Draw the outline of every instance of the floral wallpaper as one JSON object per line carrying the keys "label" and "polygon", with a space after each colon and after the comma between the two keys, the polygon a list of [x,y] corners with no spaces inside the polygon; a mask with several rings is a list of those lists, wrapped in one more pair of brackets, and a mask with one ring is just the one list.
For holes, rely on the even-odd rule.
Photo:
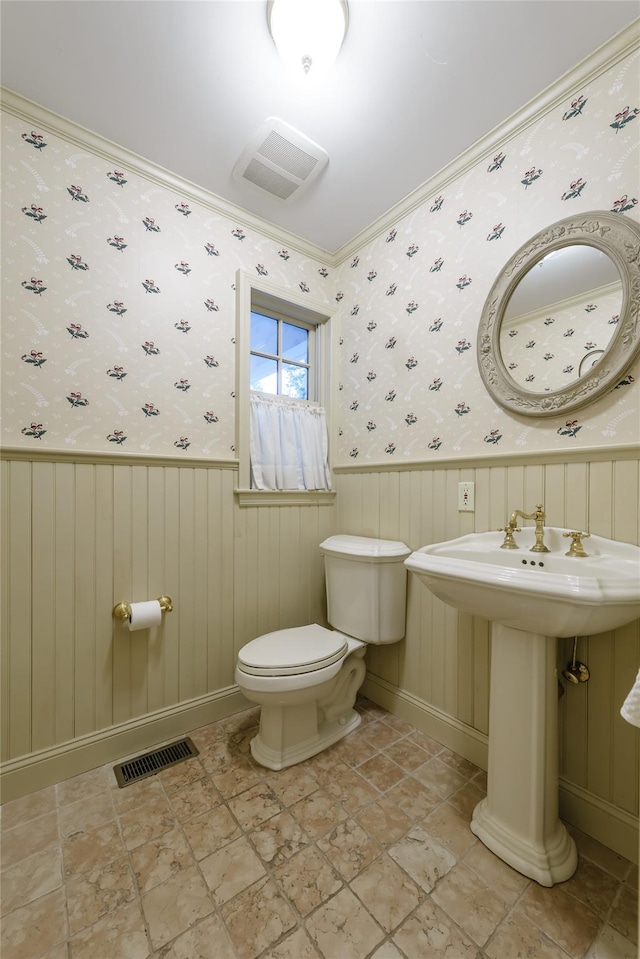
{"label": "floral wallpaper", "polygon": [[619,282],[616,289],[595,290],[592,295],[556,305],[555,309],[527,315],[504,322],[501,343],[502,358],[506,368],[517,383],[536,393],[563,387],[573,382],[600,358],[615,332],[619,320],[622,297],[622,290]]}
{"label": "floral wallpaper", "polygon": [[[568,417],[533,419],[506,412],[493,401],[479,377],[476,356],[476,335],[483,305],[496,276],[513,253],[534,234],[560,218],[601,209],[638,218],[638,155],[640,124],[637,78],[639,53],[635,52],[507,141],[496,143],[493,152],[361,249],[340,268],[338,299],[341,314],[339,463],[363,464],[485,454],[492,449],[510,453],[625,444],[640,442],[639,366],[604,399]],[[574,328],[570,352],[562,356],[563,367],[578,366],[590,343],[589,313],[584,313],[562,329]],[[529,371],[539,388],[547,360],[542,353]]]}
{"label": "floral wallpaper", "polygon": [[[339,340],[332,465],[425,461],[498,451],[511,453],[640,443],[640,368],[636,367],[608,396],[571,416],[536,419],[505,412],[486,392],[476,365],[476,334],[485,299],[504,262],[534,234],[559,218],[599,209],[638,219],[638,159],[640,116],[637,82],[638,50],[565,98],[449,182],[446,169],[437,180],[447,185],[390,225],[333,268],[303,240],[291,251],[273,229],[249,228],[217,212],[214,196],[210,205],[194,201],[169,186],[7,113],[2,117],[3,249],[2,441],[5,445],[45,449],[234,458],[235,374],[235,274],[238,267],[334,307]],[[573,353],[562,352],[563,367],[577,367],[593,339],[586,314],[571,321]],[[528,372],[539,387],[547,360],[543,352]]]}
{"label": "floral wallpaper", "polygon": [[2,129],[3,305],[2,386],[3,444],[13,446],[99,452],[118,450],[133,453],[234,459],[235,403],[235,274],[238,267],[326,303],[333,298],[333,279],[325,266],[179,195],[136,173],[52,134],[37,129],[4,112]]}

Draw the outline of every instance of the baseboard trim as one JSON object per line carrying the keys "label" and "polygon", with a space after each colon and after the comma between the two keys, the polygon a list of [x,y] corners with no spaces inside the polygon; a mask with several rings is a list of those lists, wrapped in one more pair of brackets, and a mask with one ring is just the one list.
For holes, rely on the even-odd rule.
{"label": "baseboard trim", "polygon": [[180,703],[43,750],[0,764],[0,803],[10,801],[110,762],[115,762],[233,714],[251,706],[235,685],[209,694]]}
{"label": "baseboard trim", "polygon": [[[360,691],[371,700],[483,769],[487,770],[488,737],[406,691],[393,686],[379,677],[368,674]],[[638,864],[638,818],[567,780],[561,778],[559,786],[559,807],[561,818],[630,861]]]}

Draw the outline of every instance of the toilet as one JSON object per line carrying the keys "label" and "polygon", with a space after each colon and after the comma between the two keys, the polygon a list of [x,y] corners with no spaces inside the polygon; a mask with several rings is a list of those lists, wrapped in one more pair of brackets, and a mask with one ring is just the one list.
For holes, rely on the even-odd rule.
{"label": "toilet", "polygon": [[251,742],[252,756],[263,766],[277,770],[296,764],[333,744],[358,726],[362,718],[354,708],[357,693],[364,679],[366,645],[396,643],[404,637],[406,606],[406,568],[403,561],[412,551],[402,542],[347,535],[335,535],[326,539],[319,547],[324,556],[327,603],[327,618],[333,629],[314,624],[274,631],[254,639],[240,650],[235,675],[237,685],[248,700],[261,706],[259,732]]}

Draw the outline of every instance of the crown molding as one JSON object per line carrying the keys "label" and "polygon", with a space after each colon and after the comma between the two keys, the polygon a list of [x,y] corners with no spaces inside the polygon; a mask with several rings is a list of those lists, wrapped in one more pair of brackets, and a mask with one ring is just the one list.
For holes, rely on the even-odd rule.
{"label": "crown molding", "polygon": [[151,182],[230,220],[235,224],[254,231],[305,256],[315,259],[328,266],[335,266],[334,255],[320,247],[237,206],[133,152],[7,88],[0,86],[0,109],[27,123],[35,125],[83,149],[88,149],[114,164],[125,167]]}
{"label": "crown molding", "polygon": [[452,183],[481,161],[493,155],[498,147],[503,148],[505,144],[539,121],[543,116],[561,104],[575,88],[590,82],[640,47],[640,17],[599,47],[507,119],[501,123],[429,179],[393,206],[334,253],[335,267],[352,257],[380,235],[386,233],[402,219],[443,191]]}
{"label": "crown molding", "polygon": [[328,251],[264,220],[156,164],[8,89],[0,87],[0,108],[26,122],[32,122],[82,148],[87,148],[111,162],[123,165],[157,185],[167,188],[246,228],[254,230],[282,245],[335,269],[372,241],[440,192],[474,166],[537,122],[547,113],[559,105],[575,88],[591,81],[640,47],[640,16],[624,29],[600,46],[561,77],[413,191],[397,203],[336,251]]}

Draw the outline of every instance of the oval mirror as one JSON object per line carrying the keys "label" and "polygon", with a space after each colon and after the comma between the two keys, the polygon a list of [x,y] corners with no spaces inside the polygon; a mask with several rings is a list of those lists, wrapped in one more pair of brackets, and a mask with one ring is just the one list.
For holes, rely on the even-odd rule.
{"label": "oval mirror", "polygon": [[640,229],[636,223],[617,214],[594,212],[577,219],[567,218],[538,233],[514,254],[496,279],[484,306],[478,336],[478,363],[485,386],[501,406],[524,415],[549,416],[578,409],[613,388],[629,370],[640,350]]}

